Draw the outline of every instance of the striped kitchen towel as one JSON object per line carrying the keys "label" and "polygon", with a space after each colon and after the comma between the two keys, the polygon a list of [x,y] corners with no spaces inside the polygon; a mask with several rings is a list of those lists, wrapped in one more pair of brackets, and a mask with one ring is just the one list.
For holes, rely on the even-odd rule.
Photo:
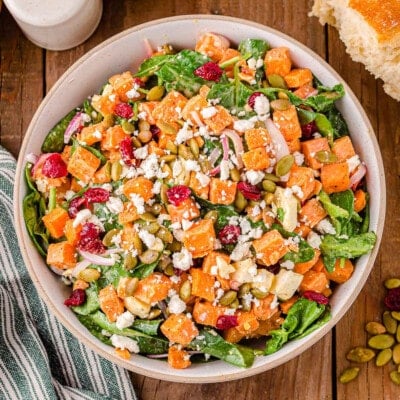
{"label": "striped kitchen towel", "polygon": [[19,249],[13,221],[13,187],[15,171],[15,161],[9,153],[0,147],[0,399],[10,400],[81,399],[137,399],[130,377],[128,372],[97,355],[74,338],[53,316],[39,297],[26,269]]}

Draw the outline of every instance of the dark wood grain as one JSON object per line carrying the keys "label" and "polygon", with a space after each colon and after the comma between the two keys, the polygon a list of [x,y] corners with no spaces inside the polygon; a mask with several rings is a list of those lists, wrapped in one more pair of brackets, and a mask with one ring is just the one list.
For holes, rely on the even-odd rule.
{"label": "dark wood grain", "polygon": [[355,92],[370,119],[380,144],[386,172],[388,215],[380,252],[373,271],[365,287],[349,311],[333,331],[300,356],[276,369],[242,380],[213,384],[181,384],[165,382],[133,374],[132,378],[140,398],[144,400],[225,399],[301,400],[360,399],[400,399],[400,389],[389,382],[388,371],[394,367],[376,368],[372,362],[362,367],[359,379],[347,385],[340,385],[336,377],[348,364],[344,354],[353,346],[365,344],[367,339],[362,326],[368,320],[379,320],[382,311],[383,279],[400,273],[397,261],[400,257],[398,200],[400,196],[400,105],[383,93],[381,82],[374,79],[361,64],[354,63],[346,53],[336,31],[332,28],[327,29],[319,25],[318,20],[307,16],[312,4],[311,0],[230,1],[226,0],[156,0],[148,3],[138,0],[104,0],[104,12],[99,26],[90,39],[76,48],[61,52],[45,51],[35,46],[24,37],[7,11],[3,9],[0,15],[0,143],[17,156],[25,130],[44,95],[68,67],[89,50],[111,36],[137,24],[168,16],[199,13],[225,15],[240,17],[270,26],[294,37],[328,60]]}

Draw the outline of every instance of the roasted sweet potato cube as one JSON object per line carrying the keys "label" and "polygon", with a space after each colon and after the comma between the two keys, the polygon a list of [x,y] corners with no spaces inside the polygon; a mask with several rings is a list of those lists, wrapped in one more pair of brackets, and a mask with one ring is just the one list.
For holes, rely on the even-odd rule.
{"label": "roasted sweet potato cube", "polygon": [[233,119],[228,110],[221,106],[215,106],[216,112],[215,114],[208,118],[204,118],[204,121],[207,126],[213,133],[217,135],[221,133],[224,129],[233,123]]}
{"label": "roasted sweet potato cube", "polygon": [[305,273],[302,281],[299,288],[300,292],[310,291],[314,291],[320,293],[324,291],[329,285],[329,280],[324,272],[319,272],[312,270],[310,270]]}
{"label": "roasted sweet potato cube", "polygon": [[330,147],[328,141],[326,137],[319,138],[308,140],[301,143],[301,150],[304,155],[306,165],[314,169],[320,169],[323,164],[318,161],[315,157],[317,152],[321,151],[325,151],[330,152]]}
{"label": "roasted sweet potato cube", "polygon": [[195,219],[200,216],[200,211],[196,203],[193,199],[189,197],[181,202],[180,204],[176,206],[172,204],[167,204],[167,209],[170,216],[172,222],[182,222],[183,219],[187,220],[191,220]]}
{"label": "roasted sweet potato cube", "polygon": [[[219,63],[222,64],[227,61],[231,60],[236,57],[240,56],[240,52],[236,49],[228,48],[223,53],[223,55]],[[232,64],[225,67],[224,71],[227,76],[227,77],[232,78],[234,77],[234,71],[233,73],[235,63],[232,63]]]}
{"label": "roasted sweet potato cube", "polygon": [[189,99],[182,111],[182,117],[186,120],[191,122],[194,126],[198,126],[198,121],[204,122],[201,113],[202,109],[208,106],[208,102],[207,102],[206,98],[200,95],[196,95]]}
{"label": "roasted sweet potato cube", "polygon": [[184,346],[188,345],[199,333],[193,321],[184,314],[171,314],[167,319],[161,326],[160,328],[163,334],[168,338],[170,342],[180,344]]}
{"label": "roasted sweet potato cube", "polygon": [[332,272],[328,272],[325,267],[322,272],[324,272],[328,279],[334,282],[339,283],[343,283],[347,281],[351,277],[354,270],[354,267],[352,263],[349,259],[338,259],[335,263],[334,268]]}
{"label": "roasted sweet potato cube", "polygon": [[351,140],[349,136],[344,136],[335,140],[333,144],[332,149],[333,153],[337,156],[338,161],[344,161],[352,157],[356,154]]}
{"label": "roasted sweet potato cube", "polygon": [[174,123],[180,118],[180,114],[183,109],[188,101],[186,97],[177,91],[173,90],[166,95],[158,105],[156,105],[152,112],[153,118],[157,121],[163,121],[167,123]]}
{"label": "roasted sweet potato cube", "polygon": [[70,219],[66,222],[64,232],[65,232],[65,236],[68,242],[69,243],[74,246],[78,243],[80,237],[80,233],[82,229],[82,225],[80,224],[76,227],[73,226],[73,220]]}
{"label": "roasted sweet potato cube", "polygon": [[140,214],[137,211],[137,209],[132,202],[125,202],[123,205],[123,211],[121,211],[118,215],[118,223],[122,225],[135,221],[140,218]]}
{"label": "roasted sweet potato cube", "polygon": [[87,184],[94,175],[96,171],[99,167],[101,163],[100,159],[98,158],[88,150],[81,146],[78,146],[77,148],[71,156],[69,161],[67,167],[68,172],[79,180]]}
{"label": "roasted sweet potato cube", "polygon": [[255,303],[252,304],[252,312],[257,319],[260,320],[266,320],[268,319],[279,310],[278,309],[277,307],[271,308],[271,306],[275,298],[273,294],[270,294],[265,297],[266,298],[260,299]]}
{"label": "roasted sweet potato cube", "polygon": [[307,84],[300,87],[293,92],[295,95],[303,99],[305,99],[313,95],[317,94],[317,90],[312,86],[309,84]]}
{"label": "roasted sweet potato cube", "polygon": [[43,216],[42,220],[45,226],[49,231],[50,235],[54,238],[58,239],[64,236],[64,231],[67,221],[69,221],[69,216],[67,211],[60,207],[56,207],[47,214]]}
{"label": "roasted sweet potato cube", "polygon": [[121,246],[125,251],[129,251],[136,250],[140,255],[142,252],[142,243],[136,230],[130,223],[126,223],[122,231],[121,236]]}
{"label": "roasted sweet potato cube", "polygon": [[267,266],[275,264],[289,251],[288,247],[286,246],[283,238],[277,230],[273,229],[273,230],[267,232],[260,238],[253,241],[252,245],[255,250],[258,261],[263,264]]}
{"label": "roasted sweet potato cube", "polygon": [[257,330],[259,326],[259,322],[257,318],[253,312],[239,312],[237,313],[238,325],[235,327],[239,333],[246,335],[248,335]]}
{"label": "roasted sweet potato cube", "polygon": [[237,183],[230,180],[221,180],[218,178],[212,178],[211,180],[209,198],[210,202],[217,204],[229,205],[233,203],[236,195]]}
{"label": "roasted sweet potato cube", "polygon": [[357,189],[354,194],[354,211],[358,212],[362,211],[365,207],[367,203],[367,196],[365,191],[361,189]]}
{"label": "roasted sweet potato cube", "polygon": [[197,300],[195,303],[192,314],[195,322],[200,324],[209,326],[216,327],[217,321],[219,316],[224,315],[228,307],[219,306],[219,305],[214,306],[211,302],[204,302]]}
{"label": "roasted sweet potato cube", "polygon": [[92,179],[93,183],[98,184],[108,183],[111,182],[110,165],[106,163],[96,171]]}
{"label": "roasted sweet potato cube", "polygon": [[215,34],[210,32],[207,32],[200,37],[196,43],[195,50],[210,57],[214,62],[220,62],[225,52],[229,47],[229,41],[225,38],[220,35]]}
{"label": "roasted sweet potato cube", "polygon": [[347,190],[350,186],[349,166],[348,166],[347,162],[342,162],[328,164],[324,164],[321,169],[321,177],[320,175],[323,190],[329,194],[343,191]]}
{"label": "roasted sweet potato cube", "polygon": [[187,368],[191,365],[190,356],[188,352],[179,348],[176,346],[171,346],[168,350],[168,363],[172,368],[179,369],[183,369]]}
{"label": "roasted sweet potato cube", "polygon": [[285,76],[290,72],[292,63],[291,64],[291,60],[289,50],[287,47],[277,47],[267,51],[264,59],[265,69],[267,76],[269,75],[276,74],[281,76]]}
{"label": "roasted sweet potato cube", "polygon": [[203,257],[209,252],[213,250],[215,242],[216,237],[212,219],[204,219],[194,223],[189,229],[184,232],[183,237],[183,243],[186,249],[189,250],[194,258]]}
{"label": "roasted sweet potato cube", "polygon": [[204,199],[208,199],[209,192],[210,188],[210,180],[206,175],[205,181],[200,181],[197,176],[196,172],[192,171],[190,176],[190,180],[189,185],[196,195]]}
{"label": "roasted sweet potato cube", "polygon": [[168,291],[172,288],[172,282],[168,277],[161,273],[153,273],[145,278],[140,280],[137,285],[136,289],[134,292],[134,297],[137,298],[145,303],[151,304],[165,299],[168,295]]}
{"label": "roasted sweet potato cube", "polygon": [[131,198],[130,195],[139,195],[146,202],[151,199],[155,195],[152,191],[153,187],[153,182],[150,180],[142,176],[138,176],[140,177],[133,178],[125,182],[123,186],[123,193],[126,197]]}
{"label": "roasted sweet potato cube", "polygon": [[85,143],[85,144],[90,146],[96,143],[101,141],[105,130],[104,126],[101,122],[97,124],[91,125],[84,127],[78,136],[78,140]]}
{"label": "roasted sweet potato cube", "polygon": [[312,198],[304,204],[299,212],[299,218],[302,223],[312,228],[319,223],[322,219],[326,217],[327,213],[318,199]]}
{"label": "roasted sweet potato cube", "polygon": [[139,113],[140,115],[140,119],[144,120],[148,122],[153,125],[157,122],[156,121],[153,116],[152,114],[157,105],[161,102],[157,101],[151,101],[149,102],[140,102],[138,108]]}
{"label": "roasted sweet potato cube", "polygon": [[119,149],[120,142],[125,139],[130,137],[129,134],[125,133],[125,132],[120,125],[115,125],[115,126],[108,128],[103,135],[103,139],[101,141],[101,146],[102,150],[114,150]]}
{"label": "roasted sweet potato cube", "polygon": [[316,264],[319,259],[321,253],[318,249],[314,249],[314,256],[311,260],[304,262],[299,263],[295,263],[294,269],[292,270],[297,273],[304,274],[309,270]]}
{"label": "roasted sweet potato cube", "polygon": [[296,191],[295,192],[296,196],[302,201],[306,200],[314,194],[315,186],[315,180],[312,168],[306,167],[300,167],[295,165],[291,168],[289,178],[287,182],[287,187],[297,187],[301,189]]}
{"label": "roasted sweet potato cube", "polygon": [[127,102],[132,99],[138,99],[143,96],[140,92],[135,91],[131,92],[134,87],[134,79],[130,71],[127,71],[120,74],[115,75],[109,78],[109,81],[115,91],[123,102]]}
{"label": "roasted sweet potato cube", "polygon": [[245,131],[245,139],[247,146],[248,149],[251,150],[260,147],[265,147],[271,144],[271,138],[266,128],[253,128]]}
{"label": "roasted sweet potato cube", "polygon": [[298,88],[304,85],[308,85],[312,83],[313,78],[311,70],[307,68],[293,68],[288,74],[284,76],[285,81],[288,87],[292,89],[294,88]]}
{"label": "roasted sweet potato cube", "polygon": [[115,289],[112,284],[110,284],[99,291],[99,295],[98,296],[100,309],[104,312],[110,322],[115,322],[118,316],[124,312],[124,305],[123,301],[119,298]]}
{"label": "roasted sweet potato cube", "polygon": [[119,99],[118,95],[116,93],[112,93],[109,95],[94,95],[92,98],[91,104],[96,111],[101,113],[104,117],[105,116],[113,114],[115,106],[121,102]]}
{"label": "roasted sweet potato cube", "polygon": [[194,296],[202,298],[211,302],[215,300],[215,289],[214,285],[215,281],[215,277],[205,272],[201,269],[197,268],[193,268],[189,271],[192,278],[192,287],[191,292]]}
{"label": "roasted sweet potato cube", "polygon": [[230,343],[237,343],[241,341],[246,335],[242,333],[239,332],[236,328],[237,327],[231,327],[233,328],[229,328],[223,331],[223,336],[226,341]]}
{"label": "roasted sweet potato cube", "polygon": [[290,142],[301,137],[302,133],[300,124],[295,106],[291,105],[290,107],[284,110],[275,110],[273,113],[273,120],[281,132],[287,142]]}
{"label": "roasted sweet potato cube", "polygon": [[[217,251],[210,251],[203,260],[202,267],[203,271],[209,274],[214,275],[215,270],[217,267],[217,260],[218,258],[227,264],[230,264],[230,256],[225,253]],[[224,290],[228,290],[230,287],[230,279],[221,277],[217,270],[216,279],[220,282],[220,287]]]}
{"label": "roasted sweet potato cube", "polygon": [[75,266],[77,261],[76,260],[75,246],[74,246],[66,241],[55,243],[50,244],[48,248],[46,261],[48,265],[50,265],[60,269],[66,269],[71,268]]}
{"label": "roasted sweet potato cube", "polygon": [[267,169],[270,165],[270,160],[268,156],[267,150],[263,147],[258,147],[242,154],[242,160],[247,170],[262,170]]}

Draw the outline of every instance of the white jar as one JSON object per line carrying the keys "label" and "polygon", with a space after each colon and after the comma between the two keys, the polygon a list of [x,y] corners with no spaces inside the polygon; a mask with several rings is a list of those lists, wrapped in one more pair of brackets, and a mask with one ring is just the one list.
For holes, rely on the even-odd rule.
{"label": "white jar", "polygon": [[100,21],[103,7],[102,0],[3,0],[6,6],[24,33],[26,37],[38,46],[51,50],[65,50],[77,46],[88,38],[93,33]]}

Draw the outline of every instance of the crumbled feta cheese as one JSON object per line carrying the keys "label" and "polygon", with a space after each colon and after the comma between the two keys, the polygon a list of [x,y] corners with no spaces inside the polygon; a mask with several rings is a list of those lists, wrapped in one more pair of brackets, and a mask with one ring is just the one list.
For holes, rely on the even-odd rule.
{"label": "crumbled feta cheese", "polygon": [[220,164],[220,179],[222,180],[226,180],[228,179],[230,175],[229,162],[228,160],[222,160]]}
{"label": "crumbled feta cheese", "polygon": [[118,214],[122,212],[124,207],[121,199],[117,197],[110,197],[108,201],[106,202],[106,206],[109,210],[111,213]]}
{"label": "crumbled feta cheese", "polygon": [[357,155],[355,155],[346,160],[347,163],[349,168],[349,172],[350,174],[359,166],[361,162],[359,156]]}
{"label": "crumbled feta cheese", "polygon": [[134,205],[138,214],[142,214],[145,212],[144,199],[139,195],[135,193],[131,193],[129,197]]}
{"label": "crumbled feta cheese", "polygon": [[196,160],[185,160],[185,168],[187,172],[193,171],[197,172],[201,170],[201,168],[199,164]]}
{"label": "crumbled feta cheese", "polygon": [[256,68],[256,64],[257,62],[255,58],[253,57],[252,57],[247,60],[247,64],[249,67],[250,68],[254,70]]}
{"label": "crumbled feta cheese", "polygon": [[270,110],[270,105],[269,101],[267,97],[263,95],[260,95],[255,98],[254,106],[254,110],[257,114],[259,116],[264,116],[269,114]]}
{"label": "crumbled feta cheese", "polygon": [[189,130],[189,125],[187,121],[186,121],[180,130],[178,132],[175,141],[177,144],[181,144],[190,139],[193,137],[193,132],[190,128]]}
{"label": "crumbled feta cheese", "polygon": [[206,107],[201,110],[201,114],[203,118],[207,119],[211,118],[217,114],[217,109],[215,107],[211,106],[210,107]]}
{"label": "crumbled feta cheese", "polygon": [[88,209],[83,209],[78,212],[72,224],[74,228],[75,228],[81,224],[84,224],[92,215],[91,211]]}
{"label": "crumbled feta cheese", "polygon": [[182,229],[185,231],[189,229],[193,224],[193,221],[188,220],[186,219],[182,219],[181,223],[182,225]]}
{"label": "crumbled feta cheese", "polygon": [[217,256],[216,259],[216,265],[218,273],[218,274],[221,278],[228,279],[230,278],[230,274],[234,272],[235,270],[235,268],[233,266],[226,262],[224,258],[222,257]]}
{"label": "crumbled feta cheese", "polygon": [[71,190],[67,190],[64,196],[65,200],[67,200],[67,201],[71,200],[74,195],[76,194],[75,192]]}
{"label": "crumbled feta cheese", "polygon": [[138,234],[140,238],[147,247],[150,248],[154,245],[156,241],[156,237],[152,234],[147,231],[142,229],[143,230],[139,230]]}
{"label": "crumbled feta cheese", "polygon": [[110,339],[112,344],[115,348],[126,349],[132,353],[139,353],[140,350],[138,345],[136,341],[130,338],[123,336],[115,334],[113,334]]}
{"label": "crumbled feta cheese", "polygon": [[145,146],[137,148],[134,152],[134,155],[136,159],[145,160],[148,155],[148,147],[147,145]]}
{"label": "crumbled feta cheese", "polygon": [[171,314],[178,314],[183,313],[186,309],[186,303],[180,299],[179,295],[175,294],[170,299],[168,305],[168,309]]}
{"label": "crumbled feta cheese", "polygon": [[239,119],[241,120],[236,120],[233,125],[234,129],[235,130],[239,132],[244,132],[247,130],[254,128],[255,124],[255,121],[251,119]]}
{"label": "crumbled feta cheese", "polygon": [[336,234],[336,230],[335,229],[331,223],[326,217],[325,219],[323,219],[316,225],[316,229],[322,234],[330,234],[334,235]]}
{"label": "crumbled feta cheese", "polygon": [[133,314],[128,311],[123,312],[125,313],[120,314],[117,318],[116,323],[116,327],[119,329],[123,329],[128,327],[132,325],[134,321],[135,318]]}
{"label": "crumbled feta cheese", "polygon": [[187,270],[189,269],[192,263],[192,256],[190,252],[185,248],[182,248],[182,250],[173,254],[172,259],[174,267],[174,268],[186,271]]}
{"label": "crumbled feta cheese", "polygon": [[172,166],[172,173],[174,178],[178,177],[182,172],[183,171],[183,167],[181,161],[179,160],[175,160]]}
{"label": "crumbled feta cheese", "polygon": [[262,181],[264,177],[264,172],[260,171],[250,170],[246,172],[246,177],[249,182],[253,185],[256,185]]}
{"label": "crumbled feta cheese", "polygon": [[203,173],[199,172],[197,172],[195,176],[196,176],[196,178],[199,182],[202,187],[206,187],[210,182],[210,177]]}
{"label": "crumbled feta cheese", "polygon": [[239,261],[246,257],[249,253],[250,252],[251,242],[247,242],[243,243],[237,243],[230,256],[231,261]]}
{"label": "crumbled feta cheese", "polygon": [[312,231],[308,234],[307,239],[307,243],[312,247],[315,249],[319,249],[322,241],[320,235],[313,231]]}
{"label": "crumbled feta cheese", "polygon": [[284,261],[280,263],[281,267],[286,268],[288,270],[292,270],[294,267],[294,262],[290,260],[285,260],[287,261]]}
{"label": "crumbled feta cheese", "polygon": [[154,182],[152,190],[152,193],[157,194],[159,194],[161,190],[162,185],[161,181],[158,181],[158,180]]}
{"label": "crumbled feta cheese", "polygon": [[256,67],[257,69],[263,67],[264,65],[264,60],[262,58],[258,58],[260,59],[257,59],[256,63]]}
{"label": "crumbled feta cheese", "polygon": [[150,179],[157,176],[157,173],[159,169],[158,159],[156,154],[150,154],[147,158],[143,160],[141,164],[140,169],[143,173],[144,177]]}
{"label": "crumbled feta cheese", "polygon": [[296,150],[293,154],[295,161],[296,165],[300,166],[303,165],[304,161],[304,154],[301,153],[297,151]]}
{"label": "crumbled feta cheese", "polygon": [[134,83],[132,87],[133,88],[126,92],[126,96],[130,99],[131,99],[135,98],[140,97],[140,92],[138,90],[140,87],[141,86],[136,83]]}
{"label": "crumbled feta cheese", "polygon": [[300,199],[302,199],[304,198],[304,194],[300,186],[297,185],[293,185],[292,187],[291,185],[291,189],[294,194]]}

